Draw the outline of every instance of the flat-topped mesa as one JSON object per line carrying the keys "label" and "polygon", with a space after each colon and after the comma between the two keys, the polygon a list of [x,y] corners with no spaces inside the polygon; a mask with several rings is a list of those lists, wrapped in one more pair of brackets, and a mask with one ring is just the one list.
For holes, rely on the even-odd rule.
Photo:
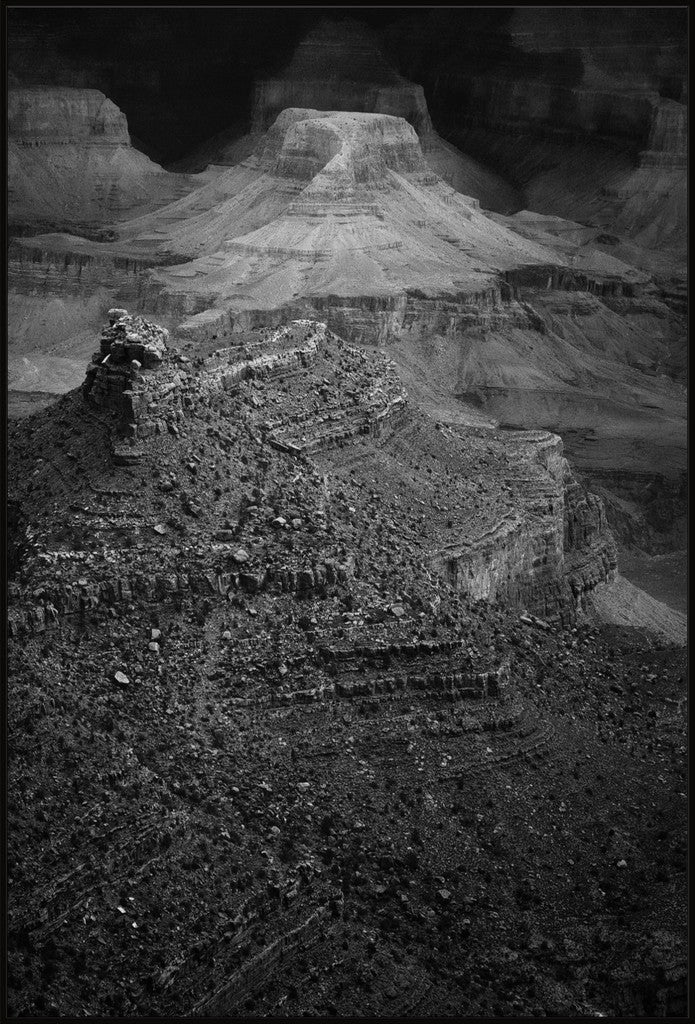
{"label": "flat-topped mesa", "polygon": [[299,44],[289,65],[275,77],[257,84],[254,97],[253,130],[259,132],[269,127],[281,111],[288,107],[313,107],[320,100],[322,107],[334,110],[382,113],[403,117],[421,134],[432,131],[432,125],[422,87],[403,79],[386,59],[373,32],[365,25],[348,20],[334,21],[324,20]]}
{"label": "flat-topped mesa", "polygon": [[259,150],[259,161],[264,170],[276,176],[310,181],[322,172],[343,184],[351,181],[357,184],[382,182],[387,169],[409,174],[429,172],[414,129],[403,118],[369,113],[350,113],[293,108],[281,112]]}
{"label": "flat-topped mesa", "polygon": [[119,108],[100,91],[93,89],[77,89],[62,87],[23,87],[8,90],[8,133],[13,142],[29,145],[78,143],[92,145],[131,146],[126,117]]}
{"label": "flat-topped mesa", "polygon": [[285,309],[292,318],[310,312],[295,305],[306,300],[318,311],[323,297],[366,299],[371,309],[374,301],[390,306],[414,288],[426,296],[484,296],[509,289],[500,274],[528,266],[543,267],[542,282],[548,281],[548,268],[556,264],[556,253],[494,223],[482,213],[477,202],[454,192],[425,162],[415,130],[403,119],[388,115],[293,109],[281,113],[255,155],[263,173],[251,164],[225,172],[242,186],[230,202],[211,199],[211,205],[197,216],[185,219],[183,205],[122,227],[121,241],[132,238],[134,244],[157,245],[160,252],[195,257],[184,265],[160,267],[148,277],[144,299],[153,312],[200,315],[210,309],[233,310],[235,318],[247,310]]}

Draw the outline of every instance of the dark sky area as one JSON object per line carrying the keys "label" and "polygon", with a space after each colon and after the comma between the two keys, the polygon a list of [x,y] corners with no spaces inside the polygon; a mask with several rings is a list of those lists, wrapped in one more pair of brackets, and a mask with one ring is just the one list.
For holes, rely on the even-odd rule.
{"label": "dark sky area", "polygon": [[[378,33],[381,46],[400,73],[423,86],[434,121],[443,131],[466,99],[461,74],[511,72],[514,77],[548,75],[561,84],[576,85],[582,74],[578,49],[552,54],[524,54],[512,46],[507,30],[514,8],[402,8],[347,7],[343,8],[173,7],[16,7],[7,9],[7,41],[10,84],[64,85],[99,88],[125,112],[132,136],[156,159],[172,161],[221,130],[235,125],[241,131],[249,122],[254,81],[277,74],[289,61],[298,42],[322,18],[350,18],[365,22]],[[655,35],[685,36],[685,10],[670,12],[654,8],[644,16],[653,22]],[[588,34],[599,39],[601,25]]]}

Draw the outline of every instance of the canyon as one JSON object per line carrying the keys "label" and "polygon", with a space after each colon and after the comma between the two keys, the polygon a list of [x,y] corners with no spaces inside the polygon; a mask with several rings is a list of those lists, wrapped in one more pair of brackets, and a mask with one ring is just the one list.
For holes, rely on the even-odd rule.
{"label": "canyon", "polygon": [[389,114],[327,112],[289,107],[257,141],[254,152],[237,165],[207,171],[193,191],[157,209],[103,230],[100,240],[55,233],[15,238],[10,249],[11,287],[10,384],[16,392],[44,392],[79,382],[92,333],[112,302],[123,302],[159,319],[195,344],[236,329],[316,314],[349,340],[390,349],[407,377],[415,366],[428,364],[427,386],[450,390],[446,405],[509,427],[547,428],[561,433],[578,468],[600,484],[612,509],[620,507],[611,490],[611,472],[636,474],[631,503],[615,522],[625,540],[638,537],[655,553],[678,544],[643,526],[638,496],[645,473],[662,492],[677,489],[685,471],[685,331],[682,311],[636,253],[640,248],[574,221],[522,211],[513,215],[491,214],[433,173],[413,126]]}
{"label": "canyon", "polygon": [[[687,463],[686,81],[680,12],[523,9],[365,13],[363,19],[230,11],[237,32],[208,45],[227,15],[176,11],[166,27],[156,13],[15,13],[9,89],[8,553],[10,1016],[40,1016],[667,1016],[687,1013],[685,784]],[[182,87],[202,47],[197,97]],[[210,83],[234,81],[238,106],[218,95]]]}

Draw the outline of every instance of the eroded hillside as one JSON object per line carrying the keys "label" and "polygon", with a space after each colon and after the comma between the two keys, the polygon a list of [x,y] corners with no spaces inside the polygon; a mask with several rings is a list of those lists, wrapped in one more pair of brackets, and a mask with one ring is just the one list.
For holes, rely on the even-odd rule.
{"label": "eroded hillside", "polygon": [[649,643],[598,624],[592,595],[614,594],[615,550],[601,504],[574,481],[557,436],[442,424],[411,405],[392,362],[347,345],[317,321],[238,335],[233,346],[186,356],[157,325],[114,309],[82,388],[14,426],[10,435],[13,577],[11,584],[10,984],[13,1012],[46,1014],[409,1013],[608,1013],[668,1011],[683,1005],[684,937],[678,911],[684,868],[682,841],[683,656],[663,638]]}

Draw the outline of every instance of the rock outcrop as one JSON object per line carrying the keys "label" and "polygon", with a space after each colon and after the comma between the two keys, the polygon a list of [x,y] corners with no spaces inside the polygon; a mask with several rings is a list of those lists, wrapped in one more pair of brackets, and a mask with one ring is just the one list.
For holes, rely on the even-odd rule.
{"label": "rock outcrop", "polygon": [[[165,479],[159,485],[165,504],[183,505],[212,544],[213,562],[169,586],[166,567],[149,580],[124,564],[104,564],[101,582],[97,572],[99,559],[80,560],[82,579],[66,582],[64,558],[57,552],[44,555],[43,601],[12,616],[12,631],[49,628],[62,617],[122,601],[135,592],[151,601],[159,594],[203,591],[296,594],[320,596],[325,587],[350,580],[372,605],[373,573],[378,570],[370,540],[372,529],[391,531],[394,545],[402,543],[418,521],[422,532],[417,547],[423,563],[402,567],[430,590],[428,564],[443,584],[469,599],[518,605],[546,618],[572,622],[584,607],[588,593],[612,578],[616,565],[614,544],[599,500],[583,491],[568,469],[559,437],[544,433],[503,434],[482,429],[438,429],[412,409],[391,361],[348,347],[322,324],[305,320],[243,336],[236,344],[192,361],[170,347],[167,331],[122,309],[113,309],[81,391],[86,413],[110,433],[113,465],[152,472],[161,479],[162,467],[156,468],[157,451],[199,435],[212,410],[244,412],[236,428],[219,440],[233,450],[243,436],[254,438],[275,462],[317,460],[318,505],[295,514],[296,522],[319,515],[328,526],[327,547],[285,552],[270,539],[281,537],[288,518],[261,511],[257,502],[241,499],[235,525],[217,524],[195,495],[181,494]],[[366,472],[383,481],[380,495],[372,489],[366,508],[355,492],[361,515],[384,508],[370,527],[366,521],[359,555],[339,558],[328,538],[341,513],[328,484],[356,448]],[[411,517],[402,537],[392,487],[415,455],[430,462],[437,487],[454,468],[458,481],[449,495],[443,486],[436,499],[415,480],[395,500],[429,509],[429,518]],[[186,463],[199,484],[215,467],[196,458]],[[88,469],[93,493],[121,498]],[[266,555],[248,542],[260,531],[269,533]],[[473,458],[484,475],[468,475],[463,468]],[[113,529],[97,514],[103,543]],[[160,525],[155,530],[166,549],[167,527]],[[486,493],[486,507],[475,509],[476,494]],[[436,585],[429,598],[436,608]]]}

